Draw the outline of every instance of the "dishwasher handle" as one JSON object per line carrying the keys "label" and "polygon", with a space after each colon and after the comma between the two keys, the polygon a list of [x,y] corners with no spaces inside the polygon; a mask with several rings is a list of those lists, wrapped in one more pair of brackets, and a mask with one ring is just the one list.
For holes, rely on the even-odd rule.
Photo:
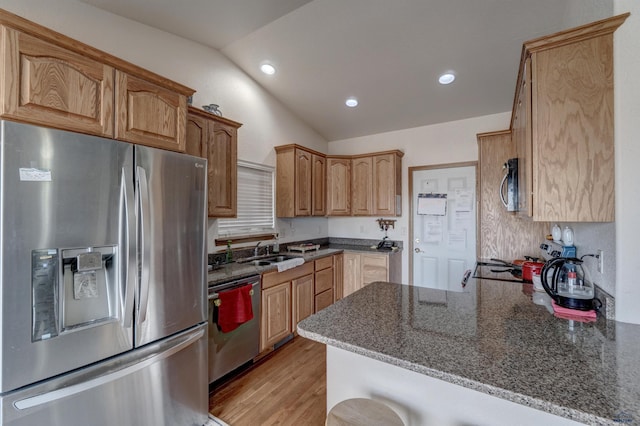
{"label": "dishwasher handle", "polygon": [[253,295],[260,283],[259,277],[256,279],[248,279],[240,281],[234,281],[224,284],[219,285],[215,287],[209,288],[208,293],[208,300],[213,301],[216,306],[219,306],[219,292],[231,290],[239,287],[243,287],[251,283],[252,287],[250,295],[254,296]]}

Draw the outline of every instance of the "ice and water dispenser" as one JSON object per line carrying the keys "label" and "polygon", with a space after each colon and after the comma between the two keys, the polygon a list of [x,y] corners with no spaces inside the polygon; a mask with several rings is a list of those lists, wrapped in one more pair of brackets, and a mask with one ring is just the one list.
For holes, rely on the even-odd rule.
{"label": "ice and water dispenser", "polygon": [[118,308],[116,261],[116,246],[104,246],[78,249],[41,249],[32,251],[32,341],[44,340],[81,328],[111,320],[117,320],[119,315]]}

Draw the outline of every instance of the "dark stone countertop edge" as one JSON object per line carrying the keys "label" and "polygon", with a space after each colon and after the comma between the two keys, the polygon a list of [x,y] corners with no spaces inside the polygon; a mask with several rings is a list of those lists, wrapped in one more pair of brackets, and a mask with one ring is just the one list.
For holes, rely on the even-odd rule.
{"label": "dark stone countertop edge", "polygon": [[318,333],[307,331],[298,324],[297,331],[299,335],[308,339],[344,350],[424,375],[512,402],[572,420],[597,425],[605,425],[614,424],[610,420],[574,409],[566,407],[508,390],[441,371],[387,355],[345,342],[329,338]]}

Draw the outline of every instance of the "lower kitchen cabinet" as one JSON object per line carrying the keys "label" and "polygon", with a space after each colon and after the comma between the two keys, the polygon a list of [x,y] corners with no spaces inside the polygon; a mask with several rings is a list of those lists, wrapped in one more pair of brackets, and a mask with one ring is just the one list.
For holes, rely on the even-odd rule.
{"label": "lower kitchen cabinet", "polygon": [[345,252],[344,256],[343,289],[342,297],[345,297],[352,293],[373,282],[380,281],[401,282],[401,254],[399,250],[388,254]]}
{"label": "lower kitchen cabinet", "polygon": [[334,297],[334,279],[333,256],[331,256],[315,260],[315,283],[314,287],[315,305],[315,312],[317,312],[332,304]]}
{"label": "lower kitchen cabinet", "polygon": [[262,287],[261,328],[260,351],[262,352],[272,348],[277,343],[293,333],[298,322],[314,313],[314,262],[307,262],[301,266],[281,272],[273,271],[263,273],[261,279]]}
{"label": "lower kitchen cabinet", "polygon": [[272,349],[274,345],[296,332],[297,323],[330,305],[334,302],[336,269],[340,271],[340,294],[342,285],[342,254],[336,254],[310,261],[298,267],[281,272],[271,271],[262,274],[261,325],[260,352]]}
{"label": "lower kitchen cabinet", "polygon": [[343,296],[343,286],[344,264],[344,254],[340,253],[333,256],[333,263],[334,285],[334,302],[342,298]]}
{"label": "lower kitchen cabinet", "polygon": [[292,295],[292,330],[295,332],[297,324],[314,313],[315,306],[314,293],[314,274],[309,274],[299,278],[295,279],[291,281]]}
{"label": "lower kitchen cabinet", "polygon": [[261,303],[262,303],[261,316],[261,342],[260,347],[262,351],[272,346],[276,343],[292,333],[291,316],[291,289],[290,282],[287,282],[262,290]]}

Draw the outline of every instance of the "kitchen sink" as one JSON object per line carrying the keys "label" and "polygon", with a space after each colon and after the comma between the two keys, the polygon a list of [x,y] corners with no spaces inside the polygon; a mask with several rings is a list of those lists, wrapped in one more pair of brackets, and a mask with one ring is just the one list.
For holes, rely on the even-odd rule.
{"label": "kitchen sink", "polygon": [[236,261],[239,263],[245,263],[249,262],[256,266],[266,266],[274,264],[299,257],[300,256],[278,255],[272,255],[274,256],[263,257],[257,258],[259,259],[254,258],[244,259]]}

